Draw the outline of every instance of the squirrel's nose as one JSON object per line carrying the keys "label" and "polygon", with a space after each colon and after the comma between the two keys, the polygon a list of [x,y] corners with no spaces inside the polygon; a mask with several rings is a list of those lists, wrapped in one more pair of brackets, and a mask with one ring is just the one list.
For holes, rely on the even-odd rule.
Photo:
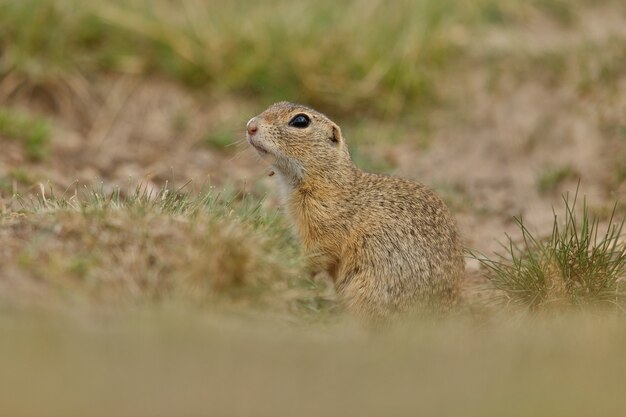
{"label": "squirrel's nose", "polygon": [[250,135],[254,135],[258,130],[258,122],[256,118],[253,118],[249,120],[247,124],[247,133]]}

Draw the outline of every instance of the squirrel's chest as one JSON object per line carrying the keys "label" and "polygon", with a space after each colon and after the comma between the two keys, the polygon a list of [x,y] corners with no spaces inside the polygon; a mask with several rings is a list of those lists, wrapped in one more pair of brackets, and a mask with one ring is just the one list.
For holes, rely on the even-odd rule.
{"label": "squirrel's chest", "polygon": [[287,214],[295,228],[304,246],[308,249],[322,250],[328,252],[339,252],[344,243],[346,228],[345,220],[340,214],[340,210],[333,206],[332,201],[326,201],[322,198],[300,193],[293,193],[285,202],[285,207]]}

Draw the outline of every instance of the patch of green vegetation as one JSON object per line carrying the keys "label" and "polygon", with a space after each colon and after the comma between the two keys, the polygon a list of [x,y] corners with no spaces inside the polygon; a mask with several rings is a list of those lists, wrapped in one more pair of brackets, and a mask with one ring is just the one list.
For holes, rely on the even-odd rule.
{"label": "patch of green vegetation", "polygon": [[83,280],[87,279],[90,270],[97,266],[97,260],[92,256],[84,257],[86,256],[75,256],[69,259],[67,266],[67,270],[70,274],[74,275],[80,279]]}
{"label": "patch of green vegetation", "polygon": [[571,203],[565,196],[565,214],[563,224],[555,213],[552,233],[549,239],[541,239],[533,235],[523,223],[521,219],[516,219],[522,235],[522,241],[518,245],[510,236],[504,248],[505,254],[496,254],[496,258],[489,258],[483,255],[472,254],[487,271],[487,277],[492,285],[499,290],[501,299],[508,304],[524,306],[532,310],[541,310],[554,307],[581,307],[590,306],[623,309],[626,301],[626,243],[621,239],[626,217],[617,221],[614,207],[605,230],[601,228],[599,219],[591,216],[584,200],[581,214],[576,213],[576,195]]}
{"label": "patch of green vegetation", "polygon": [[43,119],[24,114],[13,109],[5,108],[0,108],[0,136],[22,141],[25,150],[28,156],[35,160],[39,160],[43,158],[45,154],[45,146],[49,138],[49,127],[47,122]]}
{"label": "patch of green vegetation", "polygon": [[13,182],[10,177],[0,177],[0,197],[2,194],[6,195],[10,195],[13,191]]}
{"label": "patch of green vegetation", "polygon": [[232,132],[217,130],[207,134],[204,139],[203,143],[212,148],[220,150],[224,150],[235,143]]}
{"label": "patch of green vegetation", "polygon": [[493,24],[501,24],[505,23],[505,14],[502,9],[500,5],[496,3],[492,3],[485,6],[481,11],[481,17],[486,23]]}
{"label": "patch of green vegetation", "polygon": [[467,190],[462,186],[458,184],[445,183],[433,184],[434,190],[439,194],[449,208],[453,211],[459,211],[466,210],[473,207],[474,205],[471,197]]}
{"label": "patch of green vegetation", "polygon": [[356,143],[351,145],[349,149],[351,157],[354,163],[361,169],[368,172],[383,173],[391,173],[395,167],[391,161],[381,155],[375,155],[372,151],[367,151],[357,144]]}
{"label": "patch of green vegetation", "polygon": [[620,184],[626,181],[626,151],[621,151],[618,155],[616,159],[616,178],[618,183]]}
{"label": "patch of green vegetation", "polygon": [[16,168],[8,172],[6,176],[0,178],[0,191],[6,195],[9,195],[13,193],[18,191],[18,186],[23,185],[30,186],[36,183],[35,177],[25,170],[20,168]]}
{"label": "patch of green vegetation", "polygon": [[23,169],[17,168],[12,170],[8,172],[8,177],[23,184],[30,185],[34,184],[36,181],[33,175]]}
{"label": "patch of green vegetation", "polygon": [[546,193],[555,191],[561,184],[567,180],[577,180],[580,176],[579,172],[573,167],[569,165],[563,165],[565,166],[553,167],[547,167],[539,177],[537,182],[537,186],[540,193]]}

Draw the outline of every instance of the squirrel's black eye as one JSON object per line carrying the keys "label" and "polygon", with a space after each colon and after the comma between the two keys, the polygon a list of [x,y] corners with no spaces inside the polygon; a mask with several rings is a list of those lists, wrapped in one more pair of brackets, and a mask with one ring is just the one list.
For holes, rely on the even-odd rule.
{"label": "squirrel's black eye", "polygon": [[298,114],[291,119],[288,124],[293,127],[300,128],[305,128],[309,126],[310,122],[310,117],[305,114]]}

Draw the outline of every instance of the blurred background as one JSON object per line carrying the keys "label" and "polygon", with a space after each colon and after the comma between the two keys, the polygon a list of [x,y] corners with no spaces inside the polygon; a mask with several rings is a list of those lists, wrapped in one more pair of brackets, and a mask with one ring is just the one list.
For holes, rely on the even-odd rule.
{"label": "blurred background", "polygon": [[[339,310],[330,285],[309,278],[288,228],[276,213],[275,181],[245,142],[245,122],[275,101],[286,100],[313,106],[340,124],[356,164],[366,170],[414,178],[437,189],[456,215],[467,247],[487,253],[497,250],[506,233],[520,236],[513,217],[521,217],[537,237],[549,236],[564,193],[584,193],[590,212],[603,222],[609,220],[615,203],[619,215],[626,213],[626,3],[622,0],[415,0],[287,1],[141,0],[0,0],[0,310],[12,315],[43,308],[80,311],[131,305],[132,309],[171,303],[200,309],[202,318],[216,308],[246,317],[269,313],[271,322],[315,325],[316,337],[342,344],[342,358],[348,359],[352,341],[350,332],[333,328]],[[50,365],[74,359],[73,343],[88,348],[95,341],[82,330],[103,325],[94,317],[62,336],[46,323],[24,329],[10,320],[0,321],[21,343],[4,347],[27,363],[47,353],[19,348],[41,342],[40,325],[49,333],[59,362],[48,362],[50,376],[64,373]],[[512,333],[508,329],[486,339],[505,346],[501,364],[518,359],[521,368],[490,368],[477,389],[496,389],[498,378],[510,382],[528,360],[540,369],[566,347],[548,338],[546,329],[521,349],[544,352],[529,358],[507,343]],[[504,384],[503,398],[520,399],[526,391],[546,415],[558,415],[559,407],[542,393],[581,357],[598,353],[585,342],[551,372],[526,375],[529,386]],[[459,329],[436,330],[433,337],[408,343],[426,355],[417,370],[452,340],[478,355],[472,370],[481,369],[494,354],[464,326],[457,339],[446,339]],[[623,346],[623,332],[611,328],[586,335],[606,341],[606,361],[596,365],[603,370],[593,404],[612,410],[606,396],[616,387],[609,361],[614,356],[613,337]],[[189,322],[188,312],[126,346],[126,336],[141,334],[146,325],[114,327],[113,340],[140,356],[146,345],[179,330],[172,322]],[[187,334],[204,331],[221,341],[213,351],[233,362],[229,346],[249,345],[237,336],[220,337],[233,318],[197,324],[198,314],[193,313]],[[475,300],[483,278],[477,260],[468,259],[465,297]],[[99,349],[96,357],[80,356],[74,382],[88,374],[86,363],[114,363],[121,358]],[[476,410],[476,415],[502,415],[508,401],[485,403],[468,399],[463,410]],[[332,369],[301,385],[330,402],[342,403],[322,387]],[[154,360],[176,360],[177,341],[154,349]],[[434,357],[458,365],[464,363],[464,350],[445,350]],[[237,203],[235,209],[196,193],[207,188]],[[318,358],[305,363],[303,373],[327,357],[296,344],[295,351]],[[565,340],[577,344],[580,323],[567,321]],[[454,369],[426,371],[440,382],[459,377]],[[362,366],[355,359],[343,368],[346,385]],[[243,348],[250,365],[264,375],[266,363]],[[462,392],[473,381],[470,369],[452,389]],[[282,381],[299,378],[287,371],[297,359],[287,357]],[[585,388],[578,385],[560,392],[563,399]],[[97,392],[120,375],[109,372]],[[383,349],[362,361],[379,360],[387,351]],[[184,199],[162,188],[193,193]],[[138,377],[151,366],[144,360],[136,370]],[[361,385],[362,395],[350,397],[355,405],[370,388]],[[237,323],[237,332],[246,333],[253,325]],[[570,403],[567,416],[585,410]],[[53,378],[39,386],[40,392],[54,385]],[[221,368],[220,378],[229,375],[234,367]],[[210,346],[210,338],[190,342]],[[543,382],[527,392],[535,377]],[[330,357],[333,349],[317,339]],[[148,202],[146,196],[158,196],[160,203]],[[361,403],[361,412],[377,409]],[[132,354],[121,362],[135,363]],[[408,349],[399,358],[413,356]]]}

